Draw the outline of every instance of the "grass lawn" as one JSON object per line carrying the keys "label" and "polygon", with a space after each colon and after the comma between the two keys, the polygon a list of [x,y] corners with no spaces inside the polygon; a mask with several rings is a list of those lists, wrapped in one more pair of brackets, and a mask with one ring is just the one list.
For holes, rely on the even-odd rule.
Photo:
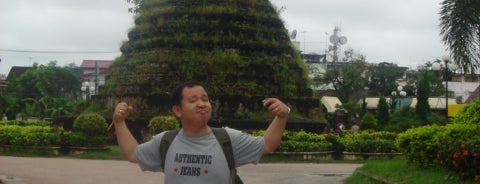
{"label": "grass lawn", "polygon": [[[421,169],[411,166],[407,165],[403,159],[394,159],[390,160],[372,160],[366,161],[364,165],[356,170],[356,173],[350,177],[346,180],[346,184],[352,184],[375,183],[363,176],[368,176],[374,178],[379,181],[389,181],[390,183],[423,184],[429,183],[442,184],[463,183],[465,184],[476,183],[472,181],[462,181],[457,173],[452,172],[442,168],[436,168]],[[378,182],[381,183],[387,183],[385,182]]]}

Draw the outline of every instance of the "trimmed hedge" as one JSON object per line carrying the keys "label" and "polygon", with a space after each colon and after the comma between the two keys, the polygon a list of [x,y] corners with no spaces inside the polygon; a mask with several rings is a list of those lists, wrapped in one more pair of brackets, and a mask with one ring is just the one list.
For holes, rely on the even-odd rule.
{"label": "trimmed hedge", "polygon": [[40,146],[49,147],[58,147],[62,145],[63,136],[64,132],[62,128],[53,128],[45,126],[35,126],[31,125],[27,126],[11,125],[4,125],[0,127],[0,145],[25,146],[35,146],[42,147]]}
{"label": "trimmed hedge", "polygon": [[297,132],[289,131],[285,131],[284,135],[280,144],[276,151],[279,152],[315,152],[332,151],[332,143],[328,141],[324,134],[317,134],[306,132],[302,130]]}
{"label": "trimmed hedge", "polygon": [[410,129],[403,133],[400,133],[396,141],[396,145],[406,158],[407,162],[418,167],[424,167],[435,166],[437,162],[438,143],[437,134],[445,129],[443,127],[435,125],[429,125],[421,127],[418,128]]}
{"label": "trimmed hedge", "polygon": [[80,132],[85,133],[85,134],[94,136],[99,135],[103,135],[106,131],[108,125],[105,118],[102,116],[96,113],[86,113],[80,115],[74,120],[73,127],[74,132]]}
{"label": "trimmed hedge", "polygon": [[68,132],[66,135],[66,144],[70,147],[105,147],[107,144],[107,139],[105,135],[98,135],[92,136],[82,132]]}
{"label": "trimmed hedge", "polygon": [[48,121],[37,120],[33,121],[15,120],[2,120],[4,121],[0,121],[0,126],[5,125],[10,125],[27,126],[31,125],[38,126],[52,126],[52,122]]}
{"label": "trimmed hedge", "polygon": [[179,123],[178,119],[174,116],[157,116],[153,118],[152,118],[149,123],[148,126],[149,132],[152,134],[156,134],[160,133],[164,131],[178,129],[179,127]]}
{"label": "trimmed hedge", "polygon": [[396,142],[399,149],[405,156],[409,163],[418,167],[436,167],[441,166],[458,173],[462,179],[479,181],[480,179],[480,151],[480,135],[477,134],[480,132],[480,114],[478,110],[480,106],[480,100],[476,100],[468,104],[458,112],[453,123],[445,126],[430,125],[407,130],[406,132],[400,134]]}
{"label": "trimmed hedge", "polygon": [[398,152],[398,151],[395,145],[395,140],[397,137],[397,133],[385,132],[361,131],[357,133],[350,133],[340,138],[341,143],[345,146],[345,151],[351,152],[364,153],[394,153]]}

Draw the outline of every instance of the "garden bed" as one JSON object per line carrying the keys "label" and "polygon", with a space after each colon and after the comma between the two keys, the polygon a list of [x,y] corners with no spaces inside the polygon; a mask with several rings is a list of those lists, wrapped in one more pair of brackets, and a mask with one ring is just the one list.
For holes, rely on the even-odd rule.
{"label": "garden bed", "polygon": [[[333,160],[335,152],[333,151],[327,151],[323,152],[274,152],[270,154],[270,155],[291,157],[289,156],[302,158],[305,160],[309,160],[313,159],[320,160]],[[363,153],[347,152],[343,152],[343,160],[358,160],[379,159],[389,159],[401,157],[404,156],[400,153]]]}
{"label": "garden bed", "polygon": [[86,152],[97,151],[105,151],[109,150],[109,147],[107,146],[103,146],[105,147],[68,147],[69,153],[72,154],[82,154]]}
{"label": "garden bed", "polygon": [[39,151],[44,152],[50,155],[54,155],[56,156],[60,155],[61,149],[61,147],[53,146],[50,147],[46,146],[23,146],[5,145],[0,145],[0,150],[10,150],[29,151]]}
{"label": "garden bed", "polygon": [[284,156],[296,156],[303,157],[304,160],[316,159],[325,160],[330,160],[334,157],[333,156],[334,151],[327,151],[323,152],[275,152],[271,153],[271,155]]}
{"label": "garden bed", "polygon": [[347,152],[343,152],[343,160],[358,160],[377,159],[390,159],[400,157],[404,156],[401,154],[403,153],[365,153]]}

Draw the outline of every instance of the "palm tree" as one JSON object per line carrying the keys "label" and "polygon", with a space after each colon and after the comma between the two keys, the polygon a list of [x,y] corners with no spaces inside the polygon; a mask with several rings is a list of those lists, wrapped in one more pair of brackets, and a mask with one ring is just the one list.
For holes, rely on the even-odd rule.
{"label": "palm tree", "polygon": [[460,66],[465,73],[474,73],[479,66],[480,62],[480,1],[476,0],[445,0],[441,3],[442,7],[440,13],[440,19],[441,35],[443,35],[443,40],[450,48],[452,56],[456,64]]}

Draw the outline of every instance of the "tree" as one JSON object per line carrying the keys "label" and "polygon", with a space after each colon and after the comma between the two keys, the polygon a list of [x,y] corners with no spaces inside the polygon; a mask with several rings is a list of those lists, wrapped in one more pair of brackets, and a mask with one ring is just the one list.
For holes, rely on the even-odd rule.
{"label": "tree", "polygon": [[441,61],[437,59],[436,61],[431,62],[427,62],[423,65],[418,67],[417,70],[411,70],[407,71],[407,75],[408,81],[406,85],[407,94],[416,94],[418,89],[417,89],[419,81],[423,79],[425,74],[427,76],[430,86],[430,91],[429,95],[432,96],[444,96],[445,94],[445,87],[442,82],[443,82],[441,75],[442,75],[440,71],[438,72],[433,71],[430,69],[432,65],[433,62],[439,62]]}
{"label": "tree", "polygon": [[369,130],[367,129],[377,130],[378,128],[378,122],[374,115],[369,112],[366,112],[364,116],[361,118],[360,122],[360,126],[362,130]]}
{"label": "tree", "polygon": [[443,37],[442,41],[448,45],[452,53],[451,53],[455,63],[462,68],[462,71],[466,73],[470,73],[474,74],[480,63],[480,1],[476,0],[445,0],[440,4],[442,5],[440,13],[440,21],[441,33]]}
{"label": "tree", "polygon": [[384,96],[380,96],[379,102],[377,108],[377,117],[378,125],[381,129],[382,128],[386,126],[389,125],[390,121],[389,111],[389,107],[387,103],[386,99]]}
{"label": "tree", "polygon": [[[342,102],[355,101],[362,97],[362,93],[358,93],[359,91],[363,91],[368,79],[361,75],[365,73],[366,67],[365,57],[361,55],[357,57],[353,57],[352,54],[347,54],[352,57],[345,58],[343,63],[328,68],[322,79],[323,83],[328,84],[332,84],[335,90],[335,94]],[[345,52],[354,52],[349,50]]]}
{"label": "tree", "polygon": [[63,98],[67,98],[74,102],[77,99],[78,91],[80,91],[80,79],[76,67],[73,65],[63,67],[59,67],[56,65],[57,61],[52,61],[46,65],[39,65],[38,63],[34,63],[33,67],[15,79],[9,82],[5,90],[5,96],[8,103],[8,107],[7,111],[10,116],[14,116],[18,113],[24,113],[24,115],[46,117],[51,117],[52,114],[68,114],[72,111],[63,108],[70,106],[63,100],[57,100]]}
{"label": "tree", "polygon": [[390,115],[390,125],[383,129],[386,131],[397,132],[403,132],[410,128],[417,127],[421,125],[419,122],[417,117],[415,113],[415,109],[412,108],[408,105],[404,105],[406,106],[402,106]]}
{"label": "tree", "polygon": [[370,79],[369,85],[370,91],[379,93],[380,95],[387,96],[391,95],[391,92],[397,89],[396,79],[402,78],[407,70],[407,67],[400,67],[395,64],[383,62],[377,65],[373,65],[369,67]]}
{"label": "tree", "polygon": [[422,77],[419,82],[418,84],[417,93],[417,102],[415,111],[417,116],[421,122],[421,123],[425,125],[429,123],[428,118],[431,112],[431,110],[428,99],[429,99],[431,88],[430,90],[430,85],[428,71],[423,71],[422,73]]}
{"label": "tree", "polygon": [[127,10],[131,13],[137,14],[138,13],[141,11],[141,7],[143,6],[144,0],[126,0],[128,4],[129,3],[130,3],[134,5],[135,6],[130,8]]}

